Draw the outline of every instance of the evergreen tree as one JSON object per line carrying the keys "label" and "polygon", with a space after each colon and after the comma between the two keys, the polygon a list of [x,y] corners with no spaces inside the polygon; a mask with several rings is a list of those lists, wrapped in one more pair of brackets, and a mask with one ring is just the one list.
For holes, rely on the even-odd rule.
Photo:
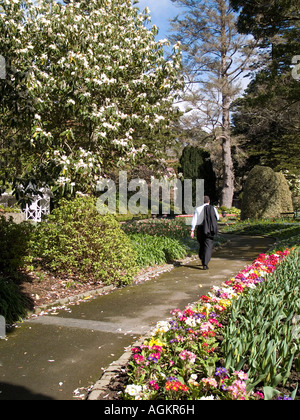
{"label": "evergreen tree", "polygon": [[218,200],[217,196],[216,187],[216,178],[211,161],[209,152],[201,148],[197,147],[188,146],[184,148],[180,161],[180,171],[183,175],[185,179],[193,180],[193,206],[196,202],[196,180],[200,179],[204,179],[204,194],[209,196],[211,198],[211,202],[216,204]]}
{"label": "evergreen tree", "polygon": [[182,13],[173,21],[172,25],[174,34],[173,39],[181,42],[185,60],[185,78],[190,89],[185,98],[202,117],[202,126],[211,130],[215,141],[222,141],[223,185],[221,199],[221,204],[231,208],[234,191],[234,175],[231,145],[231,132],[230,107],[240,90],[239,78],[249,66],[253,55],[255,45],[249,38],[239,35],[236,28],[236,16],[233,12],[228,0],[171,0],[182,8]]}
{"label": "evergreen tree", "polygon": [[[239,24],[240,31],[253,35],[259,40],[261,49],[258,70],[249,86],[243,99],[238,100],[235,104],[235,112],[233,117],[235,134],[244,135],[244,149],[249,155],[247,172],[255,165],[267,165],[278,171],[283,171],[286,175],[296,186],[299,175],[300,134],[300,82],[295,76],[296,72],[291,66],[300,49],[300,17],[299,10],[300,2],[285,0],[267,1],[263,0],[255,1],[232,0],[232,4],[240,11]],[[297,195],[299,191],[293,191]]]}
{"label": "evergreen tree", "polygon": [[268,40],[273,36],[285,29],[287,29],[299,22],[300,18],[299,10],[300,4],[299,0],[230,0],[235,10],[239,12],[238,28],[241,33],[251,33],[258,39],[263,39]]}

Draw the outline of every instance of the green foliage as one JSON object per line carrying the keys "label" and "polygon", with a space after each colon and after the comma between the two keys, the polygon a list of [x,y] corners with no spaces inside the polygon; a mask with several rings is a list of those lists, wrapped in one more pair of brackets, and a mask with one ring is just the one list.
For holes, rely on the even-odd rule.
{"label": "green foliage", "polygon": [[7,213],[21,213],[20,207],[16,206],[12,207],[6,207],[2,205],[0,205],[0,212]]}
{"label": "green foliage", "polygon": [[239,31],[246,34],[251,34],[259,41],[261,48],[256,67],[257,71],[242,99],[238,99],[236,103],[236,111],[233,115],[234,129],[235,134],[244,136],[242,147],[248,157],[244,167],[245,173],[256,164],[267,165],[277,171],[281,170],[288,171],[291,181],[294,176],[299,177],[299,129],[298,125],[299,117],[299,103],[300,85],[299,81],[294,79],[291,67],[294,56],[298,57],[300,45],[300,35],[299,2],[292,0],[248,0],[231,0],[231,4],[239,12],[238,23]]}
{"label": "green foliage", "polygon": [[186,244],[186,239],[190,230],[183,220],[169,220],[151,220],[144,222],[135,222],[123,225],[122,229],[125,231],[130,238],[134,249],[138,255],[137,260],[139,266],[144,267],[167,263],[183,258],[187,255],[188,251]]}
{"label": "green foliage", "polygon": [[92,279],[109,284],[115,283],[120,284],[127,284],[131,282],[134,275],[137,271],[136,255],[132,248],[130,241],[122,231],[118,223],[113,216],[108,215],[102,216],[97,213],[95,202],[92,198],[79,198],[71,202],[62,199],[59,207],[48,218],[47,223],[41,223],[38,227],[34,247],[34,253],[36,257],[41,257],[49,268],[60,273],[71,273],[80,277],[83,281]]}
{"label": "green foliage", "polygon": [[122,226],[123,231],[128,234],[134,234],[136,233],[146,235],[163,237],[167,237],[175,239],[183,239],[187,237],[190,231],[190,227],[183,220],[179,219],[173,220],[163,219],[161,220],[151,220],[144,222],[134,222],[126,224]]}
{"label": "green foliage", "polygon": [[297,18],[299,11],[297,1],[291,0],[252,0],[248,1],[242,0],[231,0],[230,2],[234,9],[239,12],[238,28],[241,33],[251,33],[258,39],[271,37],[281,32],[286,30],[295,24],[299,18]]}
{"label": "green foliage", "polygon": [[288,185],[282,174],[277,174],[270,167],[255,166],[250,172],[245,185],[242,204],[241,219],[260,219],[265,218],[280,217],[281,213],[294,211],[293,210],[291,195]]}
{"label": "green foliage", "polygon": [[30,241],[33,228],[30,224],[25,222],[21,224],[16,224],[10,221],[7,221],[4,217],[0,217],[0,236],[1,240],[0,253],[0,270],[9,273],[14,273],[18,269],[24,266],[26,259],[30,252],[29,247],[29,241]]}
{"label": "green foliage", "polygon": [[17,321],[26,316],[29,305],[29,300],[22,295],[17,285],[10,281],[0,277],[0,315],[4,316],[7,324],[12,324]]}
{"label": "green foliage", "polygon": [[284,73],[281,71],[265,71],[258,74],[255,79],[250,84],[243,98],[236,101],[233,108],[233,112],[234,133],[242,139],[240,146],[244,152],[246,157],[244,169],[246,173],[257,164],[266,165],[277,171],[287,171],[291,181],[295,175],[299,177],[299,170],[298,157],[300,152],[299,145],[299,131],[297,128],[297,123],[299,119],[299,104],[298,100],[300,92],[300,85],[299,81],[293,79],[290,66],[293,54],[288,56],[288,67]]}
{"label": "green foliage", "polygon": [[216,178],[210,157],[210,153],[201,148],[197,147],[187,146],[183,151],[182,156],[180,160],[181,167],[179,171],[182,172],[185,179],[193,179],[193,205],[196,201],[196,179],[204,179],[205,184],[205,189],[204,194],[210,196],[212,204],[217,201],[216,184]]}
{"label": "green foliage", "polygon": [[184,258],[187,254],[187,250],[185,246],[178,240],[167,237],[162,237],[152,236],[145,234],[133,234],[129,236],[132,242],[132,246],[137,254],[137,262],[140,267],[148,267],[150,266],[173,262],[173,261]]}
{"label": "green foliage", "polygon": [[223,351],[226,356],[225,367],[238,370],[247,364],[249,377],[253,378],[253,383],[248,388],[252,388],[260,382],[267,386],[276,387],[280,382],[285,386],[290,373],[294,359],[299,358],[300,346],[299,336],[296,332],[295,322],[299,319],[300,312],[299,289],[299,252],[294,252],[288,257],[287,261],[278,266],[274,273],[269,276],[267,281],[252,289],[233,303],[230,317],[222,346]]}

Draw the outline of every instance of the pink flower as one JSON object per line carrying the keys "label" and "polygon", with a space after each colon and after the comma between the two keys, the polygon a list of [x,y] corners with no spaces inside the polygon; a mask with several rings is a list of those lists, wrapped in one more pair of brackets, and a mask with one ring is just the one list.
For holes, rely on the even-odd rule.
{"label": "pink flower", "polygon": [[139,354],[135,354],[134,359],[137,364],[141,364],[143,362],[144,358],[143,356]]}
{"label": "pink flower", "polygon": [[200,328],[201,332],[209,332],[211,329],[213,332],[214,328],[214,325],[210,322],[205,322],[201,324]]}
{"label": "pink flower", "polygon": [[152,388],[157,391],[159,390],[159,387],[157,383],[153,380],[149,382],[149,386]]}
{"label": "pink flower", "polygon": [[197,356],[195,354],[186,350],[184,350],[179,354],[179,358],[182,360],[187,360],[191,363],[194,364],[197,358]]}
{"label": "pink flower", "polygon": [[244,381],[248,380],[248,376],[245,372],[241,371],[235,371],[233,375],[237,376],[240,380]]}
{"label": "pink flower", "polygon": [[230,392],[233,399],[236,400],[244,400],[246,396],[246,383],[240,380],[235,380],[232,385],[228,387],[228,391]]}
{"label": "pink flower", "polygon": [[211,387],[216,388],[218,387],[217,381],[213,378],[204,378],[200,381],[207,387]]}

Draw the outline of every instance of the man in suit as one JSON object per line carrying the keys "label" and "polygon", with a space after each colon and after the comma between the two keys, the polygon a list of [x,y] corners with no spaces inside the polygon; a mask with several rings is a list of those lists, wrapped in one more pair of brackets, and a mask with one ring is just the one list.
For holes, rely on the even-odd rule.
{"label": "man in suit", "polygon": [[205,270],[207,270],[209,261],[211,260],[214,240],[214,236],[217,235],[217,221],[219,220],[219,216],[218,212],[216,208],[210,205],[210,199],[208,196],[204,196],[204,204],[196,209],[192,222],[191,237],[194,238],[195,234],[196,226],[197,228],[197,239],[199,243],[200,247],[199,252],[199,257],[202,262],[203,268]]}

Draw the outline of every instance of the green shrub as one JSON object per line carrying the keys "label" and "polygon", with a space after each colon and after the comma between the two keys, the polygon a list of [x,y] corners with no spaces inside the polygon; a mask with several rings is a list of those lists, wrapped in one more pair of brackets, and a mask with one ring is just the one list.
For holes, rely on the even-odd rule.
{"label": "green shrub", "polygon": [[188,237],[190,233],[190,226],[186,225],[185,221],[181,219],[172,220],[164,219],[159,220],[151,220],[143,222],[133,222],[125,224],[121,227],[123,231],[128,234],[138,234],[154,236],[161,237],[167,237],[175,239],[184,239]]}
{"label": "green shrub", "polygon": [[1,240],[0,253],[0,270],[9,273],[14,273],[20,268],[24,266],[25,260],[29,253],[29,242],[31,238],[33,228],[30,224],[25,222],[21,224],[16,224],[10,221],[7,221],[4,217],[0,217],[0,236]]}
{"label": "green shrub", "polygon": [[166,237],[162,237],[152,236],[145,234],[133,234],[129,236],[132,242],[132,245],[137,254],[137,262],[140,267],[146,267],[156,265],[163,264],[177,260],[185,257],[187,253],[186,247],[178,240]]}
{"label": "green shrub", "polygon": [[0,208],[1,212],[6,213],[21,213],[21,209],[17,205],[13,207],[6,207],[2,205],[0,205]]}
{"label": "green shrub", "polygon": [[34,251],[36,257],[41,257],[50,269],[60,273],[77,275],[82,280],[92,280],[101,281],[107,284],[129,284],[137,271],[136,255],[132,248],[130,241],[122,231],[117,221],[110,215],[99,215],[96,209],[95,200],[91,198],[78,198],[71,202],[62,199],[59,207],[49,216],[47,222],[41,223],[38,228]]}
{"label": "green shrub", "polygon": [[211,202],[214,203],[218,201],[217,193],[216,188],[216,176],[214,172],[212,163],[209,152],[199,147],[188,146],[183,149],[182,156],[180,159],[180,167],[179,172],[182,172],[185,179],[191,179],[193,182],[193,203],[195,206],[196,200],[196,180],[200,179],[204,179],[205,187],[205,195],[210,196]]}
{"label": "green shrub", "polygon": [[0,278],[0,315],[4,316],[7,324],[12,324],[17,321],[25,317],[29,308],[29,301],[26,297],[22,295],[18,286],[12,282],[1,277]]}

